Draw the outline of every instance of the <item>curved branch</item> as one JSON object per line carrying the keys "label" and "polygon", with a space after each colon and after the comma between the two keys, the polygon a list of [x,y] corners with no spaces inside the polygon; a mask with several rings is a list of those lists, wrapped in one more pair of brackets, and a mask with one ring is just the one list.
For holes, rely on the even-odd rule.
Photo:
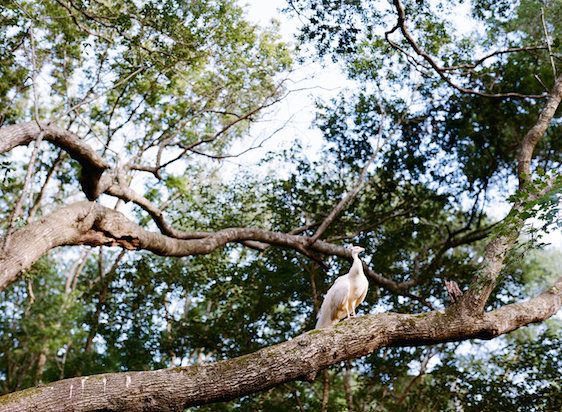
{"label": "curved branch", "polygon": [[490,58],[500,55],[525,51],[525,52],[537,50],[548,50],[547,46],[542,46],[536,45],[534,46],[526,46],[509,48],[501,50],[497,50],[490,53],[478,59],[472,63],[468,63],[445,67],[441,67],[441,70],[446,71],[451,71],[463,69],[473,69],[480,65]]}
{"label": "curved branch", "polygon": [[138,205],[149,214],[157,226],[163,234],[178,239],[199,239],[209,236],[210,233],[201,231],[189,232],[176,229],[166,222],[162,210],[143,196],[137,193],[131,188],[121,184],[113,184],[103,192],[109,195],[114,196],[127,202],[132,202]]}
{"label": "curved branch", "polygon": [[0,403],[6,412],[17,412],[29,410],[55,411],[62,410],[87,411],[98,410],[125,411],[158,410],[181,411],[186,407],[228,400],[271,388],[280,384],[296,380],[312,380],[322,368],[344,361],[360,357],[386,346],[414,346],[478,338],[491,339],[531,323],[543,321],[553,315],[562,306],[562,276],[551,288],[527,302],[512,304],[482,315],[472,316],[453,307],[444,312],[436,311],[421,315],[390,313],[363,316],[342,322],[331,328],[307,332],[289,341],[263,349],[248,355],[211,364],[190,366],[151,371],[113,373],[68,379],[6,395],[0,398]]}
{"label": "curved branch", "polygon": [[[443,80],[452,87],[464,93],[490,98],[532,98],[537,99],[547,97],[546,93],[538,95],[529,95],[515,92],[501,93],[488,93],[466,88],[455,83],[445,74],[448,68],[441,67],[432,56],[428,54],[420,47],[407,29],[406,24],[406,18],[404,8],[399,0],[393,0],[394,6],[398,14],[398,19],[396,25],[390,30],[385,33],[385,38],[392,47],[412,58],[404,49],[389,39],[390,34],[399,29],[406,40],[415,53],[426,61],[439,76]],[[501,54],[500,51],[494,54]],[[484,60],[490,56],[485,56]]]}
{"label": "curved branch", "polygon": [[[231,242],[255,241],[300,250],[308,249],[317,253],[351,259],[351,252],[346,248],[319,240],[308,248],[309,237],[270,231],[257,228],[230,228],[211,233],[204,233],[206,237],[185,239],[178,239],[154,232],[147,231],[128,219],[121,213],[93,202],[83,201],[60,209],[14,232],[9,246],[0,257],[0,291],[17,279],[19,274],[30,268],[32,264],[48,251],[59,246],[68,245],[117,246],[132,250],[147,250],[162,256],[183,256],[207,254]],[[377,284],[390,290],[403,294],[405,289],[403,285],[386,278],[367,268],[367,275]]]}
{"label": "curved branch", "polygon": [[[503,263],[507,253],[516,242],[520,232],[524,225],[525,221],[519,213],[526,201],[532,201],[534,195],[529,195],[527,199],[518,201],[514,203],[504,223],[504,230],[500,231],[487,245],[484,252],[484,258],[482,266],[472,282],[468,292],[461,299],[461,303],[471,311],[476,312],[482,312],[489,297],[496,285],[498,277],[503,267]],[[535,146],[544,135],[554,116],[562,100],[562,74],[557,79],[552,89],[535,125],[528,131],[523,140],[518,158],[519,189],[523,190],[531,178],[530,164]],[[553,189],[547,183],[547,190]],[[556,182],[554,176],[550,183]]]}
{"label": "curved branch", "polygon": [[519,185],[521,189],[525,183],[531,179],[530,165],[534,149],[538,142],[545,133],[552,120],[557,109],[562,99],[562,74],[557,79],[551,92],[549,93],[547,101],[535,125],[528,131],[523,140],[518,159],[518,165]]}
{"label": "curved branch", "polygon": [[[322,242],[310,237],[298,236],[301,232],[318,225],[314,223],[294,230],[286,234],[268,231],[261,229],[226,229],[230,231],[236,231],[239,235],[252,230],[255,237],[246,238],[242,237],[237,240],[230,240],[239,242],[250,248],[258,250],[264,250],[270,245],[274,244],[290,247],[318,262],[306,249],[311,249],[319,253],[347,258],[351,256],[346,248],[326,242]],[[214,233],[198,231],[194,232],[188,232],[176,229],[167,223],[161,210],[147,199],[128,187],[115,184],[106,188],[105,193],[119,198],[127,202],[133,202],[146,211],[152,218],[162,233],[176,239],[201,239],[216,236],[221,232]],[[427,306],[431,308],[430,304],[417,296],[407,291],[419,282],[415,279],[402,282],[396,282],[377,273],[365,264],[363,268],[367,276],[377,285],[390,291],[422,302]],[[283,238],[284,242],[276,244],[268,234],[274,234]]]}
{"label": "curved branch", "polygon": [[[187,232],[176,229],[167,223],[161,210],[147,199],[140,195],[130,188],[123,185],[115,184],[106,188],[105,193],[119,198],[127,202],[131,201],[139,206],[149,214],[163,234],[178,239],[200,239],[215,235],[212,233],[199,231],[193,232]],[[311,249],[319,253],[346,258],[351,258],[347,248],[333,245],[329,242],[319,241],[310,237],[298,236],[302,232],[318,225],[317,222],[294,230],[283,235],[291,239],[290,244],[285,244],[281,246],[289,246],[318,262],[306,249]],[[397,282],[380,275],[364,264],[364,270],[367,276],[377,285],[397,294],[403,295],[419,301],[432,308],[430,304],[418,296],[408,292],[409,289],[419,283],[417,279],[401,282]],[[264,236],[259,239],[255,238],[238,241],[247,247],[262,251],[274,243],[264,239],[268,236]],[[263,234],[268,233],[277,233],[258,229],[252,229]],[[242,230],[240,229],[228,229],[232,230]]]}
{"label": "curved branch", "polygon": [[93,149],[72,132],[50,124],[41,124],[41,129],[35,121],[26,123],[7,126],[0,128],[0,153],[7,152],[18,146],[27,145],[36,139],[39,134],[43,132],[43,139],[66,151],[73,159],[80,163],[82,170],[80,179],[82,188],[88,199],[93,200],[97,198],[101,192],[100,181],[102,175],[105,170],[109,168],[109,164],[102,159]]}
{"label": "curved branch", "polygon": [[348,207],[358,194],[367,184],[366,177],[368,169],[375,159],[378,149],[371,157],[364,166],[357,181],[355,182],[353,187],[338,203],[330,212],[326,218],[321,223],[309,241],[310,245],[314,244],[324,233],[342,211]]}

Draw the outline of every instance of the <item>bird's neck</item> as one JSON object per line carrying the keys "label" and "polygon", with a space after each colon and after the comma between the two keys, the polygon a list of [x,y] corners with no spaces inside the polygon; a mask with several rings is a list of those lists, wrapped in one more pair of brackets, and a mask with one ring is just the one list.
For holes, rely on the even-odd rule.
{"label": "bird's neck", "polygon": [[353,263],[350,271],[350,275],[353,276],[357,276],[364,275],[363,270],[363,265],[361,260],[358,255],[353,255]]}

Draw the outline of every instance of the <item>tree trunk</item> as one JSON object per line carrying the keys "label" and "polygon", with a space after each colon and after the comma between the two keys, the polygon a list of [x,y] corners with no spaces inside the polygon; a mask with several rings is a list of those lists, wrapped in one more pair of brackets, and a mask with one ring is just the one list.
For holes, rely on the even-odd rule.
{"label": "tree trunk", "polygon": [[322,412],[326,412],[328,408],[329,396],[330,383],[329,376],[329,371],[328,369],[324,369],[323,374],[323,382],[322,403]]}

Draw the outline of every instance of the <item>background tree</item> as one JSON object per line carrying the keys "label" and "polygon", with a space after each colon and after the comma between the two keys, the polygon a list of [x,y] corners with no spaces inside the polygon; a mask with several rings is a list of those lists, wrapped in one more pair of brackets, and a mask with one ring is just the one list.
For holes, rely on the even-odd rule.
{"label": "background tree", "polygon": [[[499,404],[506,410],[559,409],[560,322],[556,317],[535,327],[518,330],[492,345],[457,343],[475,338],[489,339],[551,317],[561,306],[562,285],[556,252],[527,252],[541,244],[540,233],[559,224],[560,178],[560,25],[560,3],[518,2],[321,2],[302,0],[288,2],[288,11],[302,20],[300,47],[315,58],[332,58],[359,85],[329,102],[319,102],[316,123],[326,142],[312,161],[297,142],[289,152],[272,153],[257,165],[258,170],[281,164],[287,173],[254,173],[251,169],[230,177],[218,172],[213,161],[235,155],[231,146],[249,133],[251,123],[291,91],[283,77],[292,65],[291,52],[272,30],[262,30],[243,20],[243,10],[232,1],[119,3],[87,2],[8,2],[2,10],[2,51],[0,151],[3,155],[2,212],[0,378],[3,394],[0,403],[5,409],[146,410],[182,410],[188,406],[237,399],[199,409],[406,410],[486,409]],[[349,242],[366,247],[366,270],[372,286],[363,309],[378,313],[339,323],[335,328],[309,332],[322,297],[335,277],[348,270]],[[468,11],[476,32],[456,31],[454,17]],[[453,304],[447,295],[444,280],[455,280],[466,293]],[[504,220],[489,211],[500,200],[512,207]]]}

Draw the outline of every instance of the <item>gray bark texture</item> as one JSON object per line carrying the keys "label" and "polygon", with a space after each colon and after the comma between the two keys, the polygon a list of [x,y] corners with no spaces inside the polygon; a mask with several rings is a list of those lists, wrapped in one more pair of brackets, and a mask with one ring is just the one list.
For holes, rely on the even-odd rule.
{"label": "gray bark texture", "polygon": [[88,199],[94,200],[101,194],[100,181],[103,172],[110,167],[90,146],[85,143],[77,136],[71,132],[56,126],[48,124],[41,124],[41,128],[35,121],[26,123],[7,126],[0,128],[0,153],[4,153],[9,151],[18,146],[27,145],[36,139],[37,135],[42,132],[43,134],[43,139],[66,151],[73,159],[80,163],[82,172],[80,179],[82,188]]}
{"label": "gray bark texture", "polygon": [[[145,230],[119,212],[96,203],[83,201],[64,207],[14,232],[9,246],[0,257],[0,291],[11,283],[23,272],[28,269],[40,257],[51,249],[66,245],[119,246],[129,250],[144,249],[163,256],[183,256],[207,254],[231,242],[242,242],[249,240],[264,242],[268,244],[299,249],[305,248],[309,237],[269,231],[257,228],[230,228],[206,234],[205,238],[199,231],[192,236],[198,238],[177,238]],[[309,249],[319,253],[351,259],[351,253],[347,248],[318,240]],[[391,289],[399,289],[399,284],[378,274],[367,268],[366,274],[376,283]]]}
{"label": "gray bark texture", "polygon": [[403,346],[424,345],[475,338],[490,339],[530,323],[539,322],[553,315],[562,306],[562,276],[554,285],[538,296],[526,302],[508,305],[489,313],[473,315],[464,312],[460,306],[454,305],[443,312],[435,311],[420,315],[389,313],[363,316],[344,321],[331,328],[307,332],[289,341],[263,349],[245,356],[205,365],[181,367],[154,371],[114,373],[68,379],[10,394],[0,398],[0,410],[8,412],[71,410],[69,411],[181,411],[185,407],[233,399],[241,396],[271,388],[282,383],[297,380],[310,380],[320,370],[338,362],[363,356],[385,346]]}

